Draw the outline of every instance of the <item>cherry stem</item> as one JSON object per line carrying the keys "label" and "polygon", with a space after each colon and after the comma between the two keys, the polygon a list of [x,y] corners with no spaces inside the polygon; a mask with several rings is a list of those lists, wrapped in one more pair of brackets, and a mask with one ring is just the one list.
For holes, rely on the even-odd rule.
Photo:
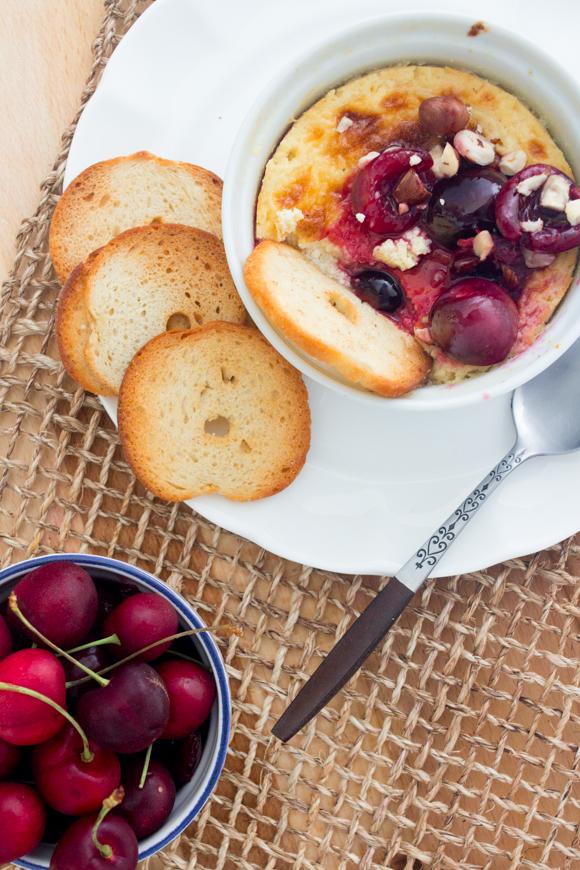
{"label": "cherry stem", "polygon": [[184,654],[175,650],[169,649],[166,653],[194,663],[202,667],[206,670],[211,672],[211,668],[205,665],[198,660],[190,656]]}
{"label": "cherry stem", "polygon": [[12,591],[9,597],[9,606],[12,611],[23,623],[26,627],[39,637],[42,641],[59,655],[64,656],[67,660],[87,673],[90,677],[94,679],[103,687],[108,685],[109,681],[103,678],[54,644],[37,630],[22,613],[18,605],[16,593]]}
{"label": "cherry stem", "polygon": [[45,702],[56,710],[70,722],[75,728],[79,734],[83,742],[84,747],[81,756],[83,762],[89,763],[94,759],[94,755],[90,749],[87,737],[78,722],[69,714],[67,710],[48,697],[30,688],[2,682],[0,682],[0,690],[6,690],[26,695]]}
{"label": "cherry stem", "polygon": [[141,778],[139,784],[139,789],[142,789],[144,786],[149,767],[152,749],[153,744],[150,744],[147,750],[145,759]]}
{"label": "cherry stem", "polygon": [[107,644],[114,644],[119,645],[122,643],[116,633],[111,636],[88,642],[67,651],[64,654],[68,653],[69,655],[89,648]]}
{"label": "cherry stem", "polygon": [[[228,630],[235,635],[239,637],[243,636],[243,631],[238,627],[228,624],[218,624],[218,625],[190,630],[166,637],[155,642],[137,651],[123,659],[99,671],[99,675],[106,673],[128,662],[141,654],[166,642],[204,632],[215,632],[219,630]],[[87,677],[66,683],[67,689],[73,687],[83,684],[88,681]]]}
{"label": "cherry stem", "polygon": [[123,786],[119,786],[110,796],[103,801],[102,807],[96,820],[92,830],[92,841],[104,860],[111,859],[113,852],[111,846],[107,844],[102,844],[98,841],[97,836],[98,829],[101,823],[109,811],[120,804],[124,798],[125,794]]}

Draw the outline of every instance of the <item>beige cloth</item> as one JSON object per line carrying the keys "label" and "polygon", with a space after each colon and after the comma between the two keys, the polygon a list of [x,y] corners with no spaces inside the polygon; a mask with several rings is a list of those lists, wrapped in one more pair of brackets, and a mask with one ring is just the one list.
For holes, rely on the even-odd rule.
{"label": "beige cloth", "polygon": [[[382,870],[386,867],[410,870],[416,859],[435,868],[496,870],[577,868],[580,860],[580,598],[578,546],[571,543],[465,577],[430,581],[364,668],[305,731],[284,748],[269,735],[272,724],[318,662],[385,581],[378,578],[335,575],[286,562],[204,520],[184,506],[154,499],[136,482],[123,459],[115,430],[97,399],[69,381],[57,359],[52,324],[58,288],[47,253],[48,226],[60,187],[74,123],[43,189],[38,212],[22,226],[14,272],[0,299],[0,561],[3,567],[32,555],[61,551],[101,553],[139,565],[185,593],[209,624],[230,616],[244,628],[244,637],[219,641],[228,666],[233,699],[232,737],[225,769],[210,800],[187,832],[149,862],[149,867],[182,870]],[[107,0],[104,24],[95,48],[95,65],[82,102],[88,99],[115,44],[147,3]]]}

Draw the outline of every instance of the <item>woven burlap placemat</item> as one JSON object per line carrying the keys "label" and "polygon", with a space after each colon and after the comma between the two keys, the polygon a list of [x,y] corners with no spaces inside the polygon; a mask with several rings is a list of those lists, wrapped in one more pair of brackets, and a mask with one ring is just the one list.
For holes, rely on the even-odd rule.
{"label": "woven burlap placemat", "polygon": [[[271,725],[327,652],[387,578],[335,575],[285,561],[209,523],[184,506],[156,500],[137,483],[123,459],[116,431],[96,398],[74,385],[59,364],[53,334],[54,305],[59,289],[50,262],[47,243],[50,218],[58,196],[75,121],[63,137],[63,149],[44,184],[39,209],[21,228],[13,274],[0,299],[0,554],[2,567],[30,556],[62,551],[99,553],[130,562],[156,574],[187,597],[210,625],[229,616],[244,629],[244,637],[220,641],[233,693],[232,734],[225,769],[210,800],[186,832],[146,864],[153,868],[333,870],[424,867],[499,870],[580,867],[580,603],[578,547],[571,541],[538,554],[471,575],[429,582],[363,669],[305,731],[284,747],[270,736]],[[116,44],[149,2],[105,1],[105,19],[96,45],[93,70],[82,101],[89,99]]]}

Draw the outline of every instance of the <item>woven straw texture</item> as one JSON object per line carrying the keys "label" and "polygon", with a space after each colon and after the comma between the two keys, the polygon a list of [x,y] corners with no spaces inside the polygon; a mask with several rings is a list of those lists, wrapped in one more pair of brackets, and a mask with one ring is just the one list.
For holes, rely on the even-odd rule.
{"label": "woven straw texture", "polygon": [[[59,288],[50,264],[47,243],[49,223],[60,189],[74,123],[64,136],[62,151],[44,184],[38,212],[21,227],[14,271],[0,298],[0,559],[2,567],[30,556],[62,551],[99,553],[137,564],[183,592],[210,625],[230,617],[244,629],[244,637],[219,640],[228,668],[233,698],[233,728],[226,766],[213,795],[189,830],[147,863],[153,869],[334,870],[426,867],[471,870],[571,868],[580,866],[580,597],[578,547],[572,540],[539,554],[467,576],[429,582],[376,653],[340,695],[287,747],[270,737],[271,726],[317,664],[387,579],[329,574],[284,561],[198,517],[188,508],[154,499],[136,482],[123,458],[116,432],[96,398],[75,386],[58,362],[53,333],[54,307]],[[105,15],[83,104],[90,97],[115,46],[149,2],[105,1]]]}

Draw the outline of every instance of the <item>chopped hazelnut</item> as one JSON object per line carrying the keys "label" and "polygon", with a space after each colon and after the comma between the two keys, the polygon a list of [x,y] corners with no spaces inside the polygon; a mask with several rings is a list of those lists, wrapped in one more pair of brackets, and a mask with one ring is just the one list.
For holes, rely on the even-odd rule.
{"label": "chopped hazelnut", "polygon": [[545,208],[560,212],[564,212],[569,199],[569,194],[570,182],[562,176],[554,174],[550,175],[543,186],[540,197],[540,205]]}
{"label": "chopped hazelnut", "polygon": [[484,261],[493,249],[494,245],[493,239],[489,231],[485,230],[479,232],[475,237],[473,243],[473,250],[476,256],[479,257],[480,261]]}
{"label": "chopped hazelnut", "polygon": [[402,177],[394,188],[392,192],[393,199],[398,203],[404,203],[411,205],[427,200],[430,194],[415,170],[409,169]]}
{"label": "chopped hazelnut", "polygon": [[432,170],[436,177],[440,178],[445,177],[452,177],[458,172],[460,163],[457,153],[451,144],[447,143],[443,149],[441,146],[435,146],[430,152],[433,159],[433,165]]}
{"label": "chopped hazelnut", "polygon": [[502,173],[508,176],[512,176],[523,169],[525,167],[527,160],[527,154],[522,150],[515,150],[508,153],[502,157],[499,164],[499,168]]}
{"label": "chopped hazelnut", "polygon": [[566,217],[571,226],[577,226],[580,222],[580,199],[576,199],[574,200],[570,200],[566,206],[565,211]]}
{"label": "chopped hazelnut", "polygon": [[526,197],[542,186],[548,177],[547,173],[542,173],[540,174],[531,176],[518,183],[516,189],[518,193]]}
{"label": "chopped hazelnut", "polygon": [[465,105],[455,98],[449,95],[432,97],[423,101],[419,107],[419,120],[425,130],[437,136],[442,137],[456,133],[465,127],[469,119],[469,114]]}
{"label": "chopped hazelnut", "polygon": [[538,231],[542,229],[544,225],[543,219],[539,218],[534,221],[526,221],[520,222],[520,227],[526,232],[533,233]]}
{"label": "chopped hazelnut", "polygon": [[492,142],[480,135],[470,130],[464,129],[459,132],[455,135],[453,144],[459,154],[475,164],[483,166],[493,163],[495,156],[495,150]]}

